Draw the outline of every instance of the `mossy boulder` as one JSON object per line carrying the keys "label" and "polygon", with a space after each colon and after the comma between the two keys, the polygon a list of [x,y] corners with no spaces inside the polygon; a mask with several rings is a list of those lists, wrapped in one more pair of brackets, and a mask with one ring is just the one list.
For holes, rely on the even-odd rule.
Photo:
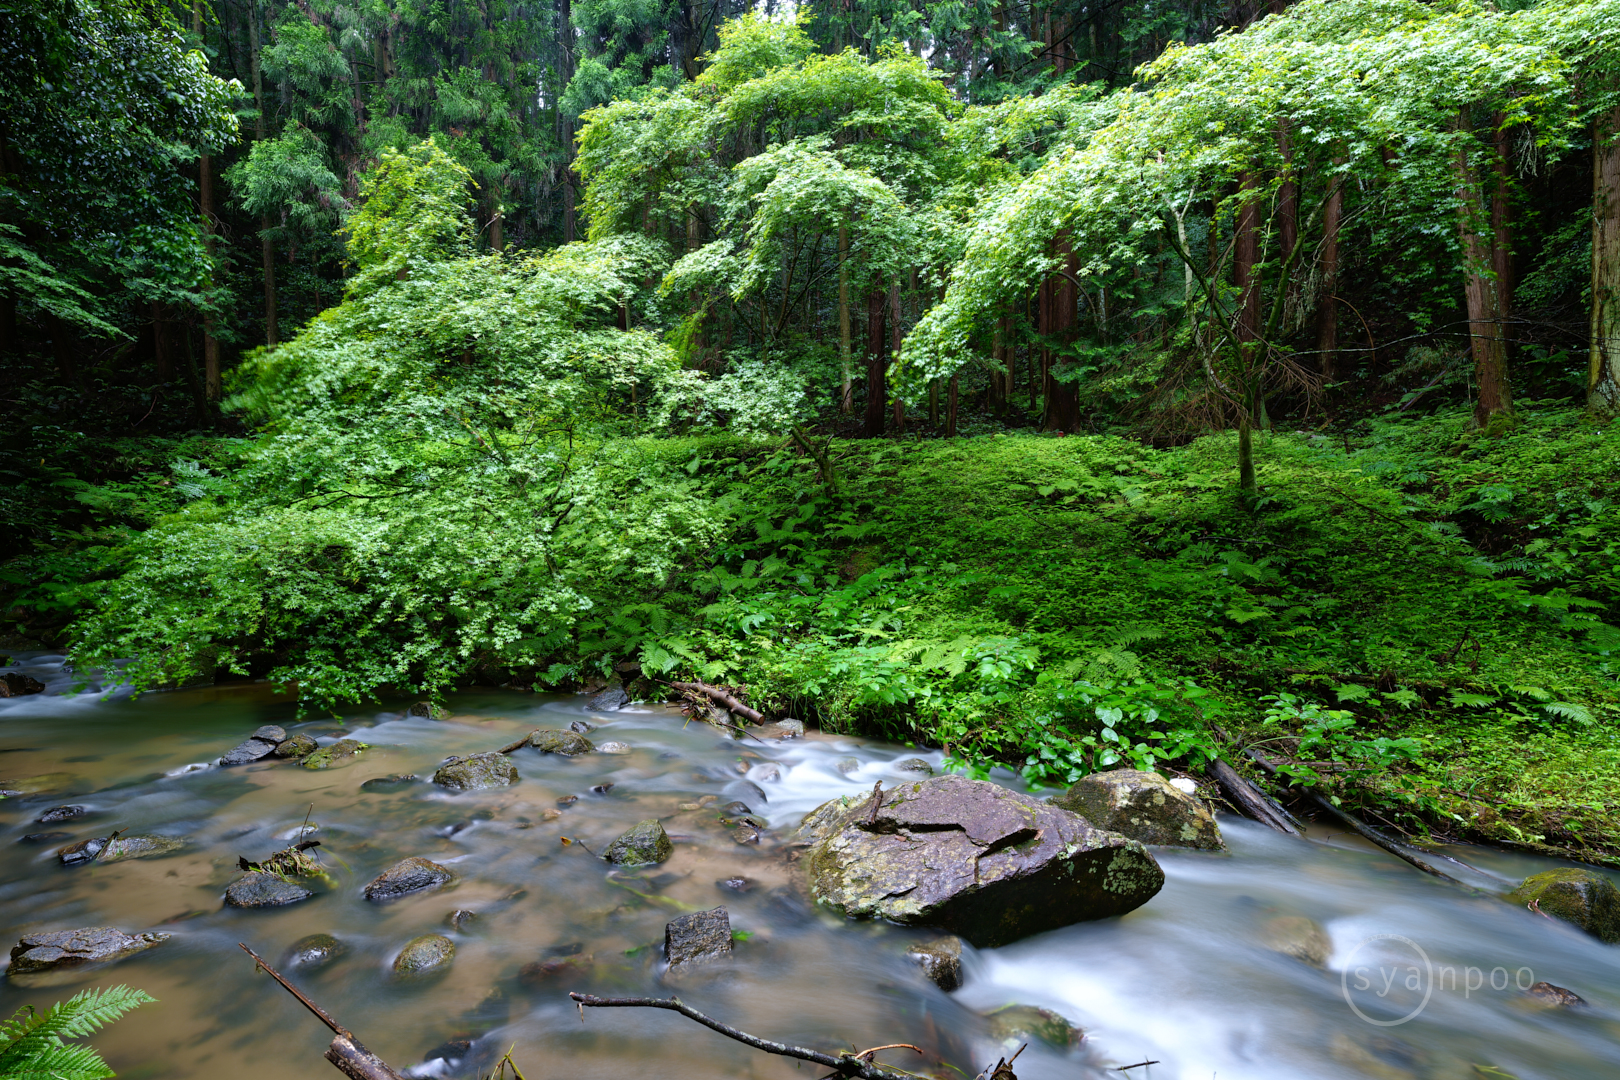
{"label": "mossy boulder", "polygon": [[1058,1013],[1039,1007],[1023,1005],[1009,1005],[988,1014],[991,1036],[1004,1043],[1019,1043],[1037,1039],[1059,1048],[1071,1046],[1083,1040],[1084,1032]]}
{"label": "mossy boulder", "polygon": [[603,859],[621,865],[641,865],[663,863],[673,854],[673,845],[661,824],[656,819],[647,819],[639,822],[629,830],[611,842],[603,853]]}
{"label": "mossy boulder", "polygon": [[365,886],[363,893],[366,899],[374,901],[386,901],[417,892],[440,887],[455,880],[455,874],[447,868],[422,857],[412,857],[400,861],[387,869]]}
{"label": "mossy boulder", "polygon": [[1574,924],[1605,943],[1620,944],[1620,892],[1608,878],[1594,871],[1582,868],[1566,867],[1543,872],[1528,877],[1507,898],[1510,902]]}
{"label": "mossy boulder", "polygon": [[820,821],[819,839],[803,858],[813,899],[851,918],[879,918],[902,924],[940,927],[982,947],[1002,945],[1026,936],[1081,921],[1121,915],[1143,905],[1163,887],[1164,871],[1139,842],[1094,827],[1079,815],[989,783],[952,775],[907,783],[883,793],[875,809],[871,799],[837,800],[838,810],[824,805],[807,818]]}
{"label": "mossy boulder", "polygon": [[307,972],[311,972],[326,967],[347,953],[349,948],[341,941],[328,933],[318,933],[307,936],[292,944],[283,966]]}
{"label": "mossy boulder", "polygon": [[481,790],[508,786],[518,782],[519,776],[517,769],[506,755],[498,752],[488,752],[448,760],[435,774],[432,782],[453,791]]}
{"label": "mossy boulder", "polygon": [[318,744],[310,735],[300,733],[291,736],[278,743],[275,748],[275,756],[283,758],[303,758],[319,749]]}
{"label": "mossy boulder", "polygon": [[532,747],[545,753],[554,753],[565,756],[576,756],[592,752],[595,746],[589,740],[577,732],[551,729],[538,729],[531,734],[529,742]]}
{"label": "mossy boulder", "polygon": [[228,886],[225,893],[225,903],[231,906],[246,908],[258,908],[282,906],[298,902],[314,895],[311,890],[298,883],[267,872],[251,872]]}
{"label": "mossy boulder", "polygon": [[1082,816],[1096,827],[1115,832],[1148,845],[1188,847],[1207,850],[1221,850],[1225,847],[1213,815],[1196,797],[1180,791],[1157,773],[1126,769],[1090,774],[1051,801],[1056,805]]}
{"label": "mossy boulder", "polygon": [[146,933],[129,935],[109,926],[74,930],[39,933],[24,935],[12,950],[8,974],[13,977],[35,973],[109,963],[148,949],[169,939],[169,933]]}
{"label": "mossy boulder", "polygon": [[301,764],[305,769],[320,770],[348,764],[352,762],[356,754],[367,748],[365,744],[353,739],[344,739],[330,746],[318,748],[303,758]]}
{"label": "mossy boulder", "polygon": [[164,856],[182,850],[188,842],[183,839],[168,837],[136,835],[109,839],[94,838],[60,849],[57,854],[63,865],[78,865],[92,862],[109,863],[133,859]]}
{"label": "mossy boulder", "polygon": [[397,977],[414,979],[442,973],[448,969],[454,958],[456,949],[452,940],[441,934],[434,933],[419,936],[408,942],[394,961],[392,969]]}

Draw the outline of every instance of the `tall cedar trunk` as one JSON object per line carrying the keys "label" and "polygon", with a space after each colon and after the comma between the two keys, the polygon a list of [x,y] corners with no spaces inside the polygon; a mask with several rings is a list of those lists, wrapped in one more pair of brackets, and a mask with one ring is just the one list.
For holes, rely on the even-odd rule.
{"label": "tall cedar trunk", "polygon": [[[565,158],[563,173],[563,238],[565,243],[573,243],[577,236],[576,194],[574,162],[575,154],[573,123],[564,117],[560,108],[558,112],[560,141]],[[575,75],[575,55],[576,33],[571,22],[571,0],[558,0],[558,34],[561,47],[561,72],[560,85],[564,90]]]}
{"label": "tall cedar trunk", "polygon": [[[1060,382],[1056,377],[1056,358],[1048,361],[1046,393],[1047,401],[1046,430],[1073,432],[1078,426],[1078,385],[1073,382]],[[1050,295],[1050,332],[1060,343],[1067,344],[1072,340],[1077,317],[1078,295],[1074,282],[1066,276],[1053,279]],[[1078,261],[1071,251],[1067,238],[1057,241],[1057,249],[1064,257],[1064,268],[1072,275],[1078,270]]]}
{"label": "tall cedar trunk", "polygon": [[[1496,278],[1496,256],[1491,241],[1494,235],[1482,232],[1480,224],[1489,225],[1488,213],[1482,210],[1479,181],[1470,159],[1467,145],[1459,145],[1452,164],[1457,183],[1459,237],[1464,264],[1466,306],[1477,390],[1474,418],[1477,425],[1485,428],[1495,417],[1511,415],[1512,405],[1502,327],[1502,304]],[[1462,132],[1469,127],[1465,111],[1460,118]]]}
{"label": "tall cedar trunk", "polygon": [[208,426],[208,403],[203,376],[198,366],[193,341],[193,326],[188,322],[181,322],[178,327],[184,339],[185,380],[192,393],[195,421],[199,429]]}
{"label": "tall cedar trunk", "polygon": [[851,316],[849,292],[849,273],[847,263],[850,247],[849,229],[845,226],[840,228],[838,240],[838,309],[842,379],[840,402],[840,412],[847,415],[853,412],[853,386]]}
{"label": "tall cedar trunk", "polygon": [[885,329],[886,291],[875,282],[867,300],[867,396],[865,408],[865,433],[869,438],[883,435],[887,395],[886,386]]}
{"label": "tall cedar trunk", "polygon": [[1588,405],[1593,417],[1608,420],[1620,415],[1620,107],[1614,109],[1594,123],[1593,197],[1592,206],[1593,223],[1591,279],[1592,298],[1588,390]]}
{"label": "tall cedar trunk", "polygon": [[[1242,397],[1239,421],[1239,456],[1240,490],[1253,493],[1255,485],[1251,429],[1263,391],[1258,368],[1261,349],[1261,283],[1259,269],[1259,203],[1247,198],[1238,211],[1234,249],[1234,283],[1240,291],[1236,336],[1240,351],[1239,363]],[[1245,172],[1240,183],[1240,192],[1252,191],[1258,185],[1254,174]]]}
{"label": "tall cedar trunk", "polygon": [[1042,428],[1050,428],[1049,420],[1051,407],[1050,388],[1050,376],[1051,354],[1046,336],[1052,332],[1053,285],[1049,276],[1041,284],[1037,292],[1037,331],[1040,336],[1039,361],[1039,387],[1044,399],[1042,403]]}
{"label": "tall cedar trunk", "polygon": [[[1283,163],[1283,180],[1279,188],[1277,208],[1279,236],[1281,241],[1281,254],[1286,260],[1293,252],[1299,238],[1298,209],[1299,189],[1292,170],[1293,154],[1289,122],[1284,118],[1279,120],[1278,143]],[[1289,299],[1293,299],[1297,291],[1294,275],[1290,273],[1286,286]]]}
{"label": "tall cedar trunk", "polygon": [[[264,290],[264,315],[267,345],[274,346],[279,344],[277,317],[274,244],[267,235],[271,225],[268,216],[260,216],[260,225]],[[255,1],[250,7],[248,18],[250,37],[250,62],[256,113],[256,139],[266,139],[265,112],[260,57],[259,6]]]}
{"label": "tall cedar trunk", "polygon": [[[213,194],[213,172],[211,155],[204,153],[199,156],[199,209],[204,246],[209,263],[208,285],[213,286],[213,267],[215,254]],[[204,317],[204,364],[203,383],[206,402],[217,402],[221,396],[221,383],[218,339],[214,335],[215,324],[214,315],[210,312]],[[201,38],[203,31],[202,4],[194,0],[192,8],[192,31]]]}
{"label": "tall cedar trunk", "polygon": [[[1323,216],[1323,236],[1321,262],[1321,289],[1317,312],[1317,345],[1321,375],[1324,380],[1332,380],[1336,376],[1338,300],[1336,294],[1339,257],[1339,236],[1343,207],[1343,185],[1335,175],[1328,182],[1334,185],[1324,207]],[[1341,165],[1345,159],[1337,156],[1336,163]]]}
{"label": "tall cedar trunk", "polygon": [[1499,329],[1503,342],[1504,356],[1510,361],[1509,352],[1513,335],[1511,324],[1514,271],[1512,258],[1509,158],[1511,149],[1509,134],[1502,128],[1506,118],[1498,112],[1493,118],[1495,133],[1495,153],[1492,161],[1491,220],[1493,251],[1492,268],[1496,278],[1500,309]]}
{"label": "tall cedar trunk", "polygon": [[489,228],[489,241],[491,250],[495,252],[502,252],[504,248],[504,213],[498,203],[491,216]]}
{"label": "tall cedar trunk", "polygon": [[[903,332],[902,328],[901,291],[900,281],[897,277],[891,284],[890,293],[890,332],[891,344],[889,360],[897,359],[901,347]],[[897,394],[892,401],[893,421],[896,433],[903,433],[905,429],[905,405]]]}

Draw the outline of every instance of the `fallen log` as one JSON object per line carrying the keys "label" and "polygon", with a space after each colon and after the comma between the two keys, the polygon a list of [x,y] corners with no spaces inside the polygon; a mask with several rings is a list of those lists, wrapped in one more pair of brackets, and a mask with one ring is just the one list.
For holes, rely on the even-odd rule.
{"label": "fallen log", "polygon": [[257,969],[267,973],[336,1034],[324,1055],[329,1061],[352,1080],[405,1080],[380,1058],[368,1050],[347,1030],[281,975],[244,943],[239,943],[239,947],[255,960]]}
{"label": "fallen log", "polygon": [[1206,774],[1216,781],[1223,792],[1241,812],[1276,831],[1295,836],[1300,835],[1299,831],[1262,791],[1240,774],[1224,759],[1216,758],[1206,769]]}
{"label": "fallen log", "polygon": [[721,689],[699,682],[673,682],[668,684],[675,689],[703,695],[735,714],[739,715],[756,724],[763,724],[767,720],[763,713],[746,705],[732,695]]}
{"label": "fallen log", "polygon": [[[834,1055],[806,1048],[764,1039],[731,1027],[690,1007],[676,998],[665,999],[640,997],[613,998],[570,992],[569,996],[580,1006],[582,1023],[584,1007],[649,1007],[675,1011],[727,1037],[764,1052],[811,1062],[832,1069],[837,1077],[858,1077],[862,1080],[914,1080],[913,1074],[887,1069],[873,1063],[872,1056],[880,1049],[905,1048],[924,1053],[919,1047],[902,1043],[890,1044],[853,1054],[846,1052]],[[1014,1080],[1010,1068],[1005,1070],[1007,1079]]]}

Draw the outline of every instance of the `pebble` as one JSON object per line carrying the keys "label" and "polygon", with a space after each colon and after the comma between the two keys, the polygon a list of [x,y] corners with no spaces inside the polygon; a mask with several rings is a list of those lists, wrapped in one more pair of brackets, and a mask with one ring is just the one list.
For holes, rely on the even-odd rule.
{"label": "pebble", "polygon": [[47,809],[35,820],[42,824],[56,823],[80,817],[88,813],[88,808],[82,805],[66,805]]}
{"label": "pebble", "polygon": [[598,753],[613,755],[626,755],[632,753],[632,749],[627,743],[616,741],[609,741],[597,745],[596,749]]}
{"label": "pebble", "polygon": [[567,808],[575,804],[579,799],[578,795],[571,794],[566,796],[561,797],[556,800],[558,807]]}

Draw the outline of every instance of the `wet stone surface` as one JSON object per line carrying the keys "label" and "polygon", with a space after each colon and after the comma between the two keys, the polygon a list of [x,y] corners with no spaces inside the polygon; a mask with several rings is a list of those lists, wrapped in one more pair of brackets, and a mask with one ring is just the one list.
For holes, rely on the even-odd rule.
{"label": "wet stone surface", "polygon": [[374,901],[386,901],[425,890],[441,887],[455,880],[454,872],[423,857],[413,857],[402,860],[390,867],[365,886],[363,893],[366,899]]}
{"label": "wet stone surface", "polygon": [[219,760],[219,765],[227,767],[248,764],[270,756],[276,750],[276,742],[250,738],[225,753]]}
{"label": "wet stone surface", "polygon": [[673,845],[661,824],[652,818],[640,822],[610,843],[603,853],[603,858],[610,862],[622,865],[641,865],[662,863],[673,854]]}
{"label": "wet stone surface", "polygon": [[267,872],[252,872],[230,884],[225,891],[225,903],[231,906],[245,908],[261,908],[282,906],[310,898],[315,893],[302,885]]}
{"label": "wet stone surface", "polygon": [[454,959],[456,950],[455,944],[446,936],[434,933],[418,936],[407,943],[393,963],[392,968],[396,976],[410,979],[421,978],[441,973],[448,969]]}
{"label": "wet stone surface", "polygon": [[950,992],[959,988],[963,982],[962,959],[963,941],[958,937],[951,935],[913,944],[908,950],[907,957],[921,969],[925,975],[942,990]]}
{"label": "wet stone surface", "polygon": [[81,817],[88,813],[88,808],[82,805],[65,805],[52,808],[45,811],[35,820],[39,823],[44,824],[61,822]]}
{"label": "wet stone surface", "polygon": [[672,968],[695,963],[713,961],[729,957],[733,949],[732,932],[728,910],[723,906],[682,916],[667,923],[665,937],[665,958]]}
{"label": "wet stone surface", "polygon": [[1620,944],[1620,892],[1609,879],[1594,871],[1582,868],[1564,867],[1528,876],[1506,899],[1517,906],[1530,907],[1545,915],[1571,923],[1607,944]]}
{"label": "wet stone surface", "polygon": [[326,967],[347,954],[349,947],[339,939],[328,933],[315,933],[300,939],[291,946],[284,961],[284,967],[312,972]]}
{"label": "wet stone surface", "polygon": [[488,752],[446,762],[434,775],[432,782],[453,791],[483,790],[504,787],[518,782],[519,776],[516,766],[503,754],[496,752]]}
{"label": "wet stone surface", "polygon": [[563,731],[552,729],[539,729],[532,733],[529,740],[531,746],[544,753],[553,753],[565,756],[576,756],[589,753],[594,749],[594,745],[582,735],[572,731]]}
{"label": "wet stone surface", "polygon": [[148,949],[169,939],[172,935],[165,933],[145,933],[130,935],[110,927],[97,927],[76,930],[26,934],[11,951],[11,963],[7,974],[15,976],[51,970],[112,962]]}

